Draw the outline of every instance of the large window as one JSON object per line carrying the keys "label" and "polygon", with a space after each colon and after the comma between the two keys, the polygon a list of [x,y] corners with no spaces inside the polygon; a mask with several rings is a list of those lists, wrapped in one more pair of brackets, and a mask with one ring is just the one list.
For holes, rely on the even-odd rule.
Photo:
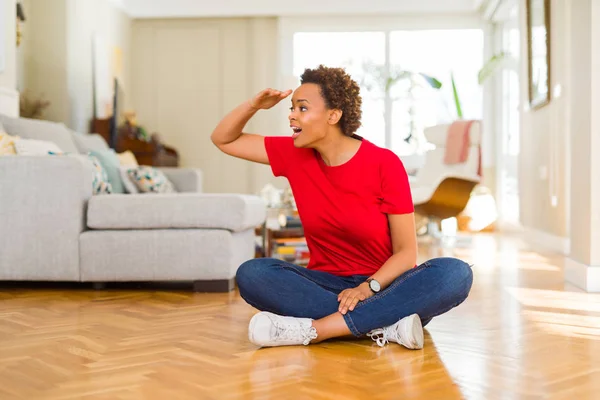
{"label": "large window", "polygon": [[[366,32],[299,32],[294,35],[293,54],[293,74],[298,78],[305,69],[320,65],[344,67],[360,85],[363,99],[363,123],[358,134],[381,146],[387,147],[399,154],[411,154],[426,149],[423,133],[425,127],[437,124],[450,122],[458,118],[451,78],[453,75],[464,118],[482,118],[482,98],[481,89],[477,82],[477,73],[483,63],[483,32],[479,29],[447,29],[441,30],[421,30]],[[433,88],[425,76],[434,78],[443,84],[440,89]]]}

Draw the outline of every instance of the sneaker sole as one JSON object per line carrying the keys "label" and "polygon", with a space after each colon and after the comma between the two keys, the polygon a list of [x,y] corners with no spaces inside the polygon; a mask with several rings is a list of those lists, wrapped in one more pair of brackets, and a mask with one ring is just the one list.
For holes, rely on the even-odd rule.
{"label": "sneaker sole", "polygon": [[414,314],[408,317],[410,322],[408,325],[411,332],[406,333],[410,333],[410,337],[411,337],[415,340],[406,347],[410,349],[422,349],[424,345],[424,335],[421,320],[417,314]]}

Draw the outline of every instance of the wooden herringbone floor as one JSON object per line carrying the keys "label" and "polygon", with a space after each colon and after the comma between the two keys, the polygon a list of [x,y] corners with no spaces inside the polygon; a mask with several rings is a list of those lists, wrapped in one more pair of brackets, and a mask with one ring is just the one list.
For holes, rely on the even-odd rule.
{"label": "wooden herringbone floor", "polygon": [[432,321],[427,330],[424,351],[411,351],[394,344],[380,349],[371,340],[327,342],[314,346],[258,349],[247,341],[247,322],[255,311],[241,300],[238,294],[196,294],[179,289],[109,287],[106,291],[95,291],[85,287],[41,286],[11,286],[0,291],[0,399],[247,399],[558,399],[600,399],[600,295],[583,293],[564,285],[562,274],[563,257],[542,255],[525,249],[517,239],[477,235],[470,244],[449,250],[421,245],[421,259],[442,255],[455,255],[475,264],[475,280],[471,296],[463,305]]}

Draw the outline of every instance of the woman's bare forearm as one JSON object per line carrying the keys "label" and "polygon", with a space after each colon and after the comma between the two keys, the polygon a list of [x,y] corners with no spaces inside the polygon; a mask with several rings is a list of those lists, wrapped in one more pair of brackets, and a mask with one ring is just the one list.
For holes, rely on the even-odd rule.
{"label": "woman's bare forearm", "polygon": [[258,110],[257,108],[252,107],[249,101],[246,101],[238,106],[224,117],[215,128],[211,136],[211,139],[214,144],[218,146],[227,144],[232,142],[239,138],[242,134],[245,126]]}
{"label": "woman's bare forearm", "polygon": [[382,290],[388,287],[395,279],[415,266],[416,262],[416,251],[411,251],[407,249],[406,251],[401,251],[394,254],[390,257],[376,273],[371,276],[380,283]]}

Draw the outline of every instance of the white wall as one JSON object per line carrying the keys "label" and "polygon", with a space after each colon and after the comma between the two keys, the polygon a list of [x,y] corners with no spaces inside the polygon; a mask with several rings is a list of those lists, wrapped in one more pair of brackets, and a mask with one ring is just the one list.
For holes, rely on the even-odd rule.
{"label": "white wall", "polygon": [[600,105],[600,32],[598,25],[600,21],[600,6],[596,0],[581,0],[575,3],[570,3],[565,16],[569,29],[566,39],[569,45],[567,57],[570,61],[569,66],[570,101],[567,111],[569,116],[571,161],[570,166],[570,192],[571,196],[570,223],[571,252],[565,266],[565,274],[566,280],[588,291],[600,292],[600,207],[600,163],[597,158],[600,153],[600,119],[597,110]]}
{"label": "white wall", "polygon": [[528,85],[526,24],[525,13],[525,2],[520,2],[521,32],[521,100],[522,105],[520,143],[519,172],[520,212],[522,226],[559,238],[567,238],[569,234],[568,224],[569,204],[568,169],[568,159],[569,132],[567,111],[569,104],[569,88],[566,69],[568,57],[568,49],[566,40],[567,30],[565,13],[566,2],[551,0],[551,56],[550,91],[560,85],[562,93],[560,97],[553,98],[550,104],[538,110],[530,110],[525,106],[528,102]]}
{"label": "white wall", "polygon": [[67,75],[67,0],[49,0],[41,2],[34,0],[26,0],[23,4],[27,20],[24,27],[22,44],[19,48],[19,74],[20,78],[19,87],[21,93],[33,99],[42,97],[51,103],[44,113],[44,118],[53,121],[68,122],[70,117]]}
{"label": "white wall", "polygon": [[[129,93],[131,52],[130,44],[131,40],[131,19],[110,1],[86,0],[69,0],[67,12],[68,29],[67,34],[67,48],[68,80],[70,112],[69,126],[80,132],[88,132],[90,122],[94,115],[93,104],[93,67],[92,63],[93,43],[93,34],[97,34],[108,47],[106,53],[112,58],[116,56],[115,51],[119,49],[122,57],[119,71],[114,71],[119,77],[125,95],[123,99],[125,108],[131,108],[131,96],[127,95]],[[111,70],[118,68],[110,61]],[[109,88],[113,89],[111,80]]]}
{"label": "white wall", "polygon": [[[123,56],[122,75],[125,93],[127,93],[129,82],[130,61],[131,19],[110,1],[102,0],[46,0],[42,1],[26,0],[24,4],[27,19],[19,62],[22,73],[19,73],[19,87],[34,97],[43,96],[52,103],[44,114],[45,119],[61,122],[80,132],[89,132],[90,121],[93,117],[93,79],[92,56],[92,38],[94,31],[100,35],[109,48],[107,54],[112,55],[115,47],[121,47]],[[126,95],[125,102],[130,100]]]}
{"label": "white wall", "polygon": [[[139,20],[134,22],[132,55],[135,62],[132,72],[133,101],[138,113],[138,122],[150,131],[159,133],[165,143],[177,149],[180,155],[182,166],[201,168],[204,172],[206,192],[224,192],[257,193],[264,184],[273,181],[269,167],[254,164],[222,154],[210,141],[210,135],[221,118],[232,109],[266,87],[278,87],[277,58],[276,49],[277,25],[275,19],[267,18],[248,19],[197,19]],[[277,135],[277,119],[281,115],[276,110],[260,111],[248,125],[246,130],[266,135]]]}
{"label": "white wall", "polygon": [[0,17],[2,24],[2,33],[0,36],[0,40],[3,40],[3,70],[0,74],[0,87],[11,89],[16,89],[16,0],[0,0]]}
{"label": "white wall", "polygon": [[[596,0],[579,0],[575,2],[551,1],[551,88],[552,98],[550,104],[538,110],[524,109],[522,113],[520,167],[521,216],[524,225],[540,232],[547,239],[564,238],[570,243],[570,248],[565,264],[565,280],[585,290],[600,292],[600,213],[600,163],[595,155],[600,154],[600,118],[595,111],[600,105],[600,7]],[[521,3],[521,17],[522,69],[521,96],[523,104],[528,102],[527,74],[526,31],[524,3]],[[547,177],[540,172],[547,167]],[[557,201],[553,205],[553,195]]]}

